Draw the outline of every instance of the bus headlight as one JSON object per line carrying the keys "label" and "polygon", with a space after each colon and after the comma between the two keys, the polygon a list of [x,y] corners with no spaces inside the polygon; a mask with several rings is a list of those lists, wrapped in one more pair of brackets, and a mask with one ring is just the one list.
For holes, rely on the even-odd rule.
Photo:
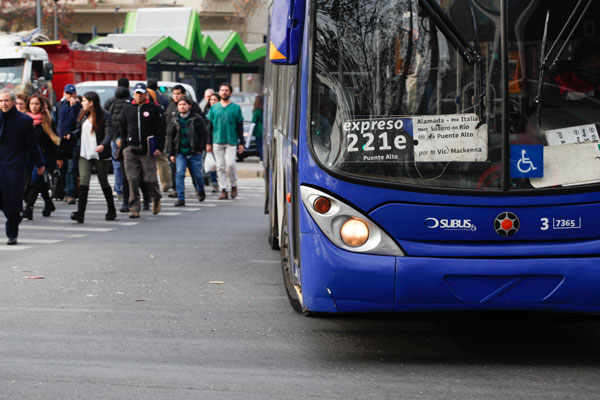
{"label": "bus headlight", "polygon": [[367,224],[360,220],[355,218],[352,218],[345,222],[342,226],[340,230],[341,237],[345,244],[352,247],[358,247],[364,245],[367,241],[369,237],[369,230]]}
{"label": "bus headlight", "polygon": [[333,244],[348,251],[382,255],[403,256],[405,255],[398,245],[384,230],[355,208],[326,193],[314,188],[306,186],[300,186],[300,193],[304,205],[313,219],[322,231]]}

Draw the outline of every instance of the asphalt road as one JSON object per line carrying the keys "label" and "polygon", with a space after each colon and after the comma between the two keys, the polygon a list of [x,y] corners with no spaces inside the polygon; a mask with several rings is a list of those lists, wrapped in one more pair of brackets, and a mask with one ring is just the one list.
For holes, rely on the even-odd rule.
{"label": "asphalt road", "polygon": [[0,242],[0,399],[478,399],[600,399],[600,321],[598,317],[545,314],[447,314],[359,315],[310,319],[295,313],[288,303],[281,280],[279,253],[268,248],[262,180],[256,179],[240,180],[240,199],[220,203],[212,193],[202,205],[190,197],[184,209],[172,207],[173,199],[165,199],[162,213],[155,217],[145,211],[140,220],[130,220],[122,213],[114,223],[103,221],[104,204],[97,186],[92,191],[92,203],[83,226],[67,220],[74,207],[62,203],[50,218],[41,218],[39,205],[33,221],[23,222],[19,246],[9,247]]}

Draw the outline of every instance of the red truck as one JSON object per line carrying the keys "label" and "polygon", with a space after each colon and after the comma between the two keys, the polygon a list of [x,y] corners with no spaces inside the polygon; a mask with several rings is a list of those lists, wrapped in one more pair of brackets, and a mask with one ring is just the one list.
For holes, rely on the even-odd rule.
{"label": "red truck", "polygon": [[53,66],[54,72],[52,80],[53,88],[58,99],[62,96],[63,90],[66,84],[71,83],[75,84],[83,81],[98,80],[116,80],[122,77],[126,77],[130,80],[146,80],[146,57],[144,53],[127,52],[108,49],[99,50],[77,49],[71,48],[66,40],[60,40],[33,44],[47,51],[49,61]]}

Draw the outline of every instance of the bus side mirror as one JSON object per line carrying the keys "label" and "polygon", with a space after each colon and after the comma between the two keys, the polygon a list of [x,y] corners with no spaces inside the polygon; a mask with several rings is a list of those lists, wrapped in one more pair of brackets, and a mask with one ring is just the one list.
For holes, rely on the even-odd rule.
{"label": "bus side mirror", "polygon": [[43,73],[44,77],[47,81],[51,81],[53,78],[54,69],[53,68],[53,64],[49,62],[45,62],[43,66]]}
{"label": "bus side mirror", "polygon": [[302,45],[302,32],[304,24],[305,0],[274,0],[272,11],[271,22],[269,50],[269,58],[271,62],[275,64],[294,65],[298,64],[300,57],[300,52]]}

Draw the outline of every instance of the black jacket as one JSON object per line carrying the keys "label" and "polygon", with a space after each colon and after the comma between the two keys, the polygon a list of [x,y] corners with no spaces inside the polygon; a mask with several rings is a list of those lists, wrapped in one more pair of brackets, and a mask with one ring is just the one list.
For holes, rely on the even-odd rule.
{"label": "black jacket", "polygon": [[[110,144],[113,134],[112,122],[110,113],[104,110],[104,120],[98,125],[97,129],[94,133],[97,145],[104,145],[104,150],[99,155],[99,159],[103,160],[111,158],[111,148]],[[78,149],[77,154],[80,155],[82,126],[89,115],[88,111],[82,120],[78,122],[78,127],[75,133],[78,139],[77,144]]]}
{"label": "black jacket", "polygon": [[18,111],[14,105],[9,111],[5,112],[0,111],[0,196],[2,196],[3,210],[7,212],[21,212],[23,205],[25,175],[31,175],[31,170],[27,170],[28,159],[38,168],[44,165],[44,159],[39,146],[36,140],[31,117]]}
{"label": "black jacket", "polygon": [[132,146],[133,147],[140,147],[143,149],[138,154],[143,154],[147,153],[147,138],[154,135],[157,141],[157,149],[164,152],[165,140],[165,125],[164,116],[161,107],[148,101],[140,106],[136,105],[134,101],[125,106],[121,120],[121,130],[123,134],[123,142],[122,147]]}
{"label": "black jacket", "polygon": [[[208,134],[207,129],[206,118],[201,114],[195,114],[190,112],[190,116],[188,118],[188,125],[187,134],[190,140],[190,146],[193,152],[202,152],[206,146]],[[167,141],[167,153],[171,156],[175,156],[179,153],[179,149],[181,138],[181,124],[179,120],[179,112],[172,120],[170,124],[171,128],[168,132]]]}
{"label": "black jacket", "polygon": [[[171,125],[174,118],[179,115],[178,109],[177,108],[177,104],[171,99],[167,108],[165,112],[165,118],[167,122],[167,132],[169,132],[172,127]],[[190,99],[192,102],[191,113],[196,114],[202,114],[202,111],[198,103]]]}
{"label": "black jacket", "polygon": [[[38,124],[33,127],[39,145],[41,150],[44,155],[52,155],[56,156],[58,150],[58,146],[52,141],[43,128],[42,124]],[[56,134],[55,126],[52,122],[52,129]]]}
{"label": "black jacket", "polygon": [[114,97],[107,100],[103,108],[111,114],[113,129],[113,140],[117,140],[122,138],[121,125],[121,119],[126,105],[131,102],[131,97],[130,93],[128,89],[123,87],[117,87],[115,91]]}

